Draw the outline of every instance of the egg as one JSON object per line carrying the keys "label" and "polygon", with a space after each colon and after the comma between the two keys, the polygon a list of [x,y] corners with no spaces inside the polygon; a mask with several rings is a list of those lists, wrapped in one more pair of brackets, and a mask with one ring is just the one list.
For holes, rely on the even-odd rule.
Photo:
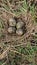
{"label": "egg", "polygon": [[24,22],[20,21],[22,22],[17,22],[16,27],[18,29],[23,27],[24,26]]}
{"label": "egg", "polygon": [[21,29],[17,29],[16,32],[16,34],[20,36],[23,35],[23,30]]}
{"label": "egg", "polygon": [[11,18],[9,20],[9,26],[16,26],[16,22],[15,19]]}
{"label": "egg", "polygon": [[16,29],[15,27],[9,27],[8,29],[8,33],[15,33]]}

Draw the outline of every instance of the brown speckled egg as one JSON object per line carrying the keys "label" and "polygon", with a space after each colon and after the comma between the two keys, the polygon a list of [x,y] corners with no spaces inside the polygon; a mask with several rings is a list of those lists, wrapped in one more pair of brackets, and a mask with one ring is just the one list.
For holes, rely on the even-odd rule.
{"label": "brown speckled egg", "polygon": [[24,22],[20,21],[22,22],[18,22],[16,25],[17,30],[18,29],[23,27],[24,26]]}
{"label": "brown speckled egg", "polygon": [[9,26],[16,26],[16,22],[15,19],[11,18],[9,20]]}
{"label": "brown speckled egg", "polygon": [[16,32],[16,34],[20,36],[23,35],[23,30],[21,29],[17,29]]}
{"label": "brown speckled egg", "polygon": [[8,33],[15,33],[16,29],[15,27],[9,27],[8,29]]}

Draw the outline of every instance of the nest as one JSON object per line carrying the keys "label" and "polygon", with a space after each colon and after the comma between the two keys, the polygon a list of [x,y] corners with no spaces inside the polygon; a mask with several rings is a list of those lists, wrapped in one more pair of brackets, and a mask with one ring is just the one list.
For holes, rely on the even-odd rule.
{"label": "nest", "polygon": [[[21,64],[21,65],[32,64],[32,65],[36,63],[34,63],[35,60],[37,62],[37,60],[34,57],[35,56],[37,57],[37,55],[33,55],[36,54],[37,52],[33,52],[34,51],[34,49],[32,49],[32,46],[31,46],[32,42],[33,44],[36,42],[37,44],[36,39],[34,39],[34,34],[31,33],[36,33],[37,34],[37,25],[34,24],[34,20],[33,20],[33,17],[32,14],[27,9],[25,13],[20,13],[20,15],[17,16],[15,13],[15,12],[20,11],[19,9],[20,9],[21,6],[21,7],[25,0],[23,1],[23,0],[0,0],[0,19],[2,20],[0,21],[2,23],[3,27],[1,26],[1,33],[2,34],[0,38],[0,60],[3,60],[5,63],[2,63],[2,64],[8,64],[8,65],[12,65],[12,64],[15,65],[16,64],[17,65],[19,64],[20,65]],[[19,36],[17,34],[9,34],[7,30],[8,30],[8,26],[9,24],[8,24],[10,18],[12,18],[15,19],[17,21],[20,19],[23,22],[24,22],[24,28],[23,28],[24,29],[24,34],[22,36]],[[28,6],[32,6],[32,4],[31,3],[33,3],[34,0],[33,0],[32,1],[30,0],[30,1],[28,1],[26,0],[27,1]],[[36,5],[36,1],[35,1],[35,5]],[[27,44],[29,44],[27,48]],[[32,50],[32,53],[31,53],[31,50]],[[17,60],[17,58],[19,59]],[[15,62],[15,64],[13,64]],[[30,42],[30,43],[27,43]],[[27,49],[25,50],[25,49]],[[27,50],[29,50],[27,51]],[[26,52],[24,53],[24,52]],[[4,4],[4,5],[3,5]],[[7,8],[8,7],[8,8]],[[23,9],[24,10],[24,9]],[[23,11],[24,12],[24,11]],[[32,12],[33,13],[33,12]],[[2,21],[2,22],[1,21]],[[31,55],[30,54],[31,54]],[[6,61],[6,62],[5,61]],[[13,63],[12,62],[13,62]]]}
{"label": "nest", "polygon": [[[3,42],[5,39],[6,42],[11,41],[20,41],[18,40],[22,41],[22,40],[27,38],[30,34],[32,31],[34,27],[34,26],[32,22],[33,21],[30,13],[22,14],[19,15],[21,16],[17,16],[19,17],[6,13],[3,12],[2,16],[0,17],[3,18],[4,22],[4,27],[3,34],[6,36],[3,38]],[[13,35],[8,34],[8,30],[7,32],[8,26],[8,22],[10,18],[15,18],[13,19],[20,20],[18,19],[23,20],[21,21],[25,23],[24,27],[25,26],[24,30],[24,34],[21,36],[16,35],[18,34],[11,34]],[[4,14],[6,15],[3,15]]]}

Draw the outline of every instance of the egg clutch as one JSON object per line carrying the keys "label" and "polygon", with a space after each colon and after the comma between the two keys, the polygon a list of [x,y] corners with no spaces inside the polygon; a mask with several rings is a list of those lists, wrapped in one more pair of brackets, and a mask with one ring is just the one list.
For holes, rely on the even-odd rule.
{"label": "egg clutch", "polygon": [[14,18],[10,18],[8,22],[9,26],[8,24],[8,30],[7,30],[9,34],[16,34],[20,36],[24,34],[25,24],[20,18],[17,22]]}

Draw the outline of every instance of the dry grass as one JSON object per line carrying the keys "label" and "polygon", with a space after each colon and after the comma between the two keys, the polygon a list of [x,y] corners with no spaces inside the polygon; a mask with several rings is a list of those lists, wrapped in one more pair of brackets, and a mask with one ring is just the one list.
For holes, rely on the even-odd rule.
{"label": "dry grass", "polygon": [[[37,65],[37,5],[36,4],[37,0],[28,0],[30,1],[26,0],[0,0],[0,65]],[[23,36],[19,36],[14,34],[15,35],[9,35],[7,31],[8,25],[8,21],[10,18],[14,18],[18,20],[18,19],[22,19],[23,23],[24,21],[26,25],[26,32]]]}

